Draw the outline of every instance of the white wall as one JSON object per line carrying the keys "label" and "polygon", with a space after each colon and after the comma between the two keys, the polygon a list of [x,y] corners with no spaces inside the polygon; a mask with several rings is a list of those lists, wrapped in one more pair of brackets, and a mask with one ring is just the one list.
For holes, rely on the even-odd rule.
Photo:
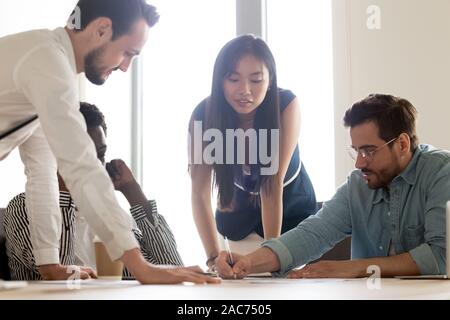
{"label": "white wall", "polygon": [[[298,98],[301,112],[301,128],[299,140],[300,156],[302,161],[314,187],[317,201],[329,200],[335,192],[334,125],[332,28],[331,17],[332,0],[309,0],[295,1],[267,0],[267,39],[276,61],[279,87],[292,90]],[[295,21],[295,28],[292,27],[292,21]]]}
{"label": "white wall", "polygon": [[[344,112],[354,102],[374,92],[387,93],[404,97],[414,104],[419,112],[418,134],[421,142],[431,144],[441,148],[450,149],[449,125],[450,111],[448,97],[450,66],[450,0],[333,0],[334,64],[335,80],[336,182],[339,186],[353,167],[353,163],[345,152],[350,142],[348,132],[343,128],[342,119]],[[367,21],[370,16],[366,11],[370,5],[377,5],[381,11],[381,28],[377,30],[368,30]]]}

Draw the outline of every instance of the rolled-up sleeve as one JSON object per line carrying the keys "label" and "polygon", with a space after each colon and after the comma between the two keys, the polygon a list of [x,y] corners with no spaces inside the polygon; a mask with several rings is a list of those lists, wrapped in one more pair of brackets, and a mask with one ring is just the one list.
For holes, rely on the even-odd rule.
{"label": "rolled-up sleeve", "polygon": [[287,232],[277,239],[266,241],[261,245],[271,249],[279,258],[281,268],[278,272],[274,273],[277,276],[283,276],[289,271],[294,268],[310,262],[319,258],[341,240],[348,236],[351,232],[351,221],[348,200],[348,189],[347,184],[343,184],[338,190],[334,197],[329,201],[324,203],[322,209],[315,215],[310,217],[303,221],[295,228]]}
{"label": "rolled-up sleeve", "polygon": [[[77,79],[73,70],[63,52],[57,48],[48,45],[36,49],[25,57],[15,70],[14,78],[17,86],[36,109],[39,116],[40,123],[51,150],[56,158],[58,169],[77,205],[84,214],[89,225],[104,243],[112,259],[119,259],[125,251],[139,246],[132,232],[132,217],[120,208],[115,196],[112,183],[105,170],[96,156],[94,144],[86,132],[86,124],[79,110],[79,101],[77,83]],[[43,220],[40,224],[31,226],[36,234],[42,232]],[[48,212],[36,213],[41,219],[50,219]],[[52,207],[59,197],[55,197],[46,207]],[[30,199],[30,206],[36,206],[37,199]],[[40,242],[34,250],[40,250]],[[43,203],[42,210],[46,209]]]}
{"label": "rolled-up sleeve", "polygon": [[437,174],[427,193],[428,194],[425,209],[425,222],[424,243],[409,251],[410,254],[417,265],[422,275],[446,274],[446,202],[450,200],[450,164],[448,164],[440,169]]}

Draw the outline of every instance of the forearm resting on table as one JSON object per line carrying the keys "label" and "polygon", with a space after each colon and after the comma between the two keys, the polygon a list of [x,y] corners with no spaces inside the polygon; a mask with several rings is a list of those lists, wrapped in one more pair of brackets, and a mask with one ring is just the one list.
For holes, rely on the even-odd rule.
{"label": "forearm resting on table", "polygon": [[249,273],[253,273],[274,272],[279,271],[281,266],[277,255],[270,249],[266,247],[263,247],[248,255],[251,262],[251,270],[249,270]]}
{"label": "forearm resting on table", "polygon": [[124,253],[120,259],[131,273],[137,278],[144,272],[149,271],[149,265],[138,248],[134,248],[124,252]]}
{"label": "forearm resting on table", "polygon": [[[57,269],[61,268],[61,265],[59,264],[45,264],[47,265],[42,265],[38,266],[38,270],[41,276],[44,280],[47,280],[56,279],[56,272],[60,271]],[[67,277],[71,275],[69,274],[68,274]]]}
{"label": "forearm resting on table", "polygon": [[352,262],[358,265],[358,269],[360,272],[360,277],[365,277],[369,274],[368,269],[371,266],[376,266],[380,268],[381,276],[384,277],[391,277],[401,275],[420,275],[420,271],[417,265],[409,253],[403,253],[398,255],[386,257],[375,258],[356,260]]}

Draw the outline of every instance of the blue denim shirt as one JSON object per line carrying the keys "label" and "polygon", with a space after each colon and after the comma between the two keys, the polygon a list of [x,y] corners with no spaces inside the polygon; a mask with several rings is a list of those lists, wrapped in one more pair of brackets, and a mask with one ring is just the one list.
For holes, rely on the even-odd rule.
{"label": "blue denim shirt", "polygon": [[277,239],[266,241],[262,245],[269,248],[277,254],[282,267],[277,274],[281,275],[294,268],[317,259],[345,237],[352,235],[352,259],[358,259],[388,256],[390,243],[398,254],[409,252],[420,270],[421,274],[445,274],[446,222],[445,217],[446,203],[450,198],[450,152],[436,149],[428,145],[419,145],[410,162],[403,172],[393,179],[388,192],[385,188],[370,189],[363,178],[360,170],[353,171],[331,200],[325,203],[320,211]]}

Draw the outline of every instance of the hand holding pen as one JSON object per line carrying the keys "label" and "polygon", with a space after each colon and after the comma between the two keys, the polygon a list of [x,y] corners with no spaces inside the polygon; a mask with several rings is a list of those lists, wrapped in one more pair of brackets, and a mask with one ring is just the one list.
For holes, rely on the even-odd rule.
{"label": "hand holding pen", "polygon": [[[229,277],[232,275],[232,276],[235,280],[237,278],[236,274],[233,270],[234,263],[233,254],[231,253],[230,244],[227,237],[224,237],[224,241],[226,253],[226,258],[225,260],[227,267],[229,275],[226,276]],[[220,261],[220,257],[224,255],[219,255],[219,259]]]}
{"label": "hand holding pen", "polygon": [[245,277],[249,274],[252,269],[252,265],[248,255],[243,256],[236,253],[229,254],[232,252],[226,250],[220,252],[215,265],[217,271],[220,277],[227,279],[241,279]]}

